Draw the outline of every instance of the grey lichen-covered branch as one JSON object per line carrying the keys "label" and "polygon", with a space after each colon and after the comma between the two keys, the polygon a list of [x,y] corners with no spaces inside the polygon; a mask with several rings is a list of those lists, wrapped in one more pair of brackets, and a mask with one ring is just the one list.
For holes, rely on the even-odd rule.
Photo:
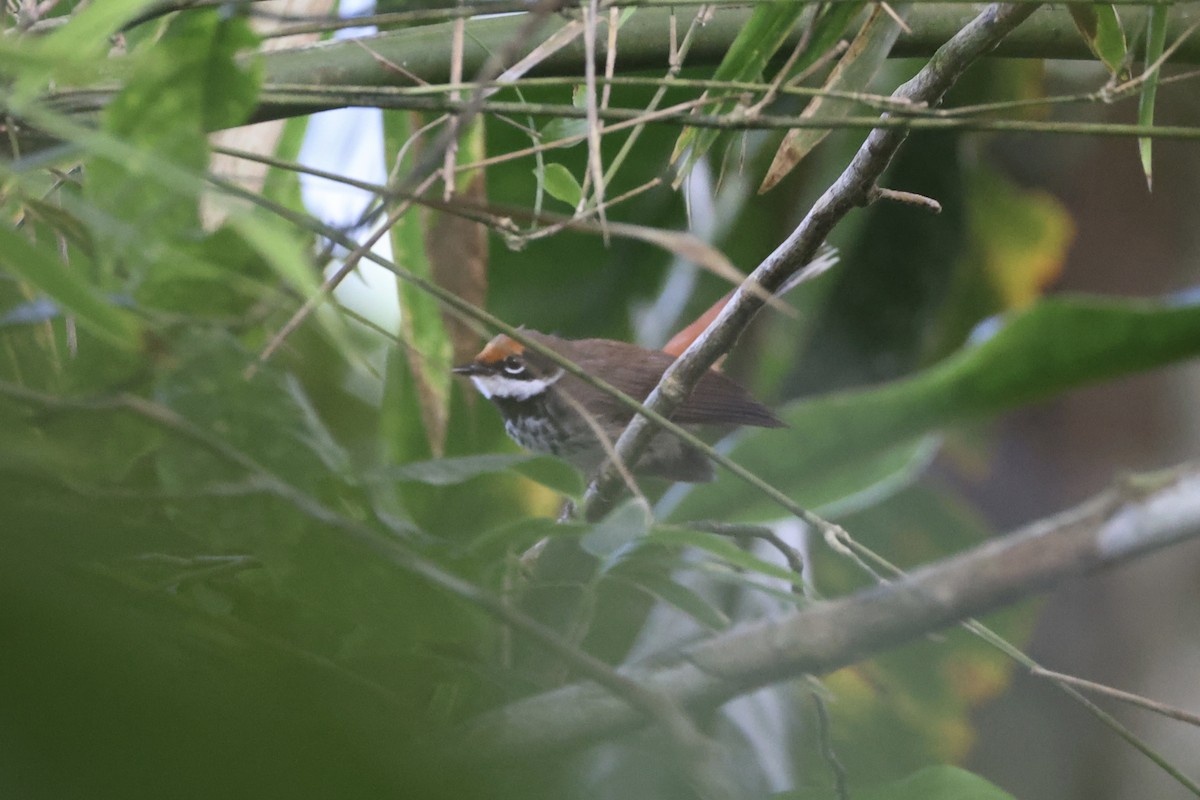
{"label": "grey lichen-covered branch", "polygon": [[[690,709],[711,708],[760,686],[806,674],[826,673],[915,638],[1046,590],[1070,578],[1117,565],[1137,557],[1200,535],[1200,467],[1191,466],[1165,476],[1125,482],[1072,509],[886,584],[837,600],[819,602],[787,616],[741,626],[688,649],[677,662],[658,668],[625,672],[632,679]],[[595,684],[578,684],[519,701],[475,721],[468,733],[469,748],[456,738],[464,757],[489,762],[505,762],[574,748],[645,724],[638,711]]]}
{"label": "grey lichen-covered branch", "polygon": [[[878,188],[877,183],[908,134],[903,128],[874,129],[839,178],[817,201],[794,231],[746,280],[705,332],[670,366],[644,404],[655,411],[668,417],[716,360],[731,349],[735,341],[772,294],[815,257],[832,228],[854,208],[874,201]],[[985,9],[936,52],[920,72],[891,95],[898,101],[934,107],[970,65],[991,51],[1037,9],[1034,4],[992,4]],[[609,463],[593,481],[585,498],[585,513],[591,520],[600,517],[611,507],[621,488],[618,472]],[[635,463],[656,430],[647,418],[635,416],[616,444],[617,455],[626,463]],[[805,519],[818,525],[819,520]]]}

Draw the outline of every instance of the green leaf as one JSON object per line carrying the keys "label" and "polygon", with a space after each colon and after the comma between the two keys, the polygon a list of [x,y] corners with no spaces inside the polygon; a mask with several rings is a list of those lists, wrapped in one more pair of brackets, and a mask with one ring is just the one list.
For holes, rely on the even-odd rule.
{"label": "green leaf", "polygon": [[197,66],[205,71],[199,84],[199,110],[202,128],[209,132],[245,123],[256,106],[262,78],[262,65],[258,59],[239,59],[240,52],[255,48],[260,40],[246,20],[240,17],[224,17],[218,14],[218,22],[210,29],[199,28],[190,34],[195,46],[207,48]]}
{"label": "green leaf", "polygon": [[164,310],[200,319],[208,317],[228,319],[244,312],[253,304],[261,301],[275,289],[264,281],[272,275],[265,265],[271,261],[263,257],[237,229],[237,224],[245,225],[244,219],[236,223],[228,222],[196,243],[183,243],[177,248],[171,248],[169,267],[150,271],[136,286],[134,297],[139,307],[149,310]]}
{"label": "green leaf", "polygon": [[863,791],[864,800],[1014,800],[1013,796],[979,776],[957,767],[949,765],[939,765],[925,768],[902,780],[874,791]]}
{"label": "green leaf", "polygon": [[50,78],[68,82],[82,82],[95,78],[97,70],[103,69],[112,45],[112,37],[144,8],[153,4],[155,0],[107,0],[99,3],[89,3],[71,12],[67,23],[36,39],[20,41],[23,37],[5,36],[0,44],[0,63],[5,71],[19,76],[14,86],[14,95],[29,97],[42,89]]}
{"label": "green leaf", "polygon": [[[262,191],[264,197],[292,209],[301,210],[305,208],[301,193],[300,174],[294,170],[273,166],[268,169]],[[310,116],[296,116],[285,121],[283,131],[275,148],[274,157],[283,162],[299,162],[302,146],[308,130]]]}
{"label": "green leaf", "polygon": [[[289,377],[268,362],[249,380],[241,374],[250,356],[235,339],[221,331],[197,327],[186,331],[171,342],[172,364],[156,376],[154,398],[227,447],[247,455],[263,468],[301,492],[312,494],[329,485],[330,473],[319,437],[314,437],[308,409],[298,402]],[[220,548],[251,544],[278,559],[291,560],[288,550],[311,522],[290,503],[279,499],[252,495],[243,497],[215,497],[190,503],[187,514],[178,514],[176,524],[210,546]],[[243,466],[183,435],[168,436],[157,455],[157,474],[166,490],[184,494],[208,487],[257,477]]]}
{"label": "green leaf", "polygon": [[311,451],[317,455],[331,474],[338,475],[348,484],[357,482],[352,458],[346,449],[337,440],[333,432],[329,429],[299,380],[294,375],[287,375],[283,382],[287,392],[302,422],[305,433],[303,439]]}
{"label": "green leaf", "polygon": [[128,136],[131,140],[166,151],[171,141],[183,130],[206,132],[244,122],[256,104],[261,70],[256,62],[247,62],[237,59],[241,51],[255,46],[259,40],[245,20],[237,17],[224,18],[214,10],[176,15],[159,43],[136,56],[136,68],[122,90],[105,111],[105,124],[109,131]]}
{"label": "green leaf", "polygon": [[436,459],[393,466],[380,470],[377,474],[379,480],[411,481],[437,486],[451,485],[461,483],[483,475],[505,471],[517,465],[532,461],[535,457],[523,454],[484,454],[480,455]]}
{"label": "green leaf", "polygon": [[133,317],[104,298],[86,278],[79,266],[64,264],[57,254],[46,247],[33,245],[20,232],[0,224],[0,264],[11,273],[26,281],[75,314],[82,325],[122,349],[135,350],[140,344],[139,328]]}
{"label": "green leaf", "polygon": [[[314,299],[321,298],[325,291],[313,266],[303,238],[298,238],[290,226],[278,218],[259,212],[231,215],[226,224],[240,235],[258,254],[267,266],[302,297]],[[343,318],[329,303],[320,303],[313,314],[329,337],[346,353],[351,354],[357,350],[349,335]]]}
{"label": "green leaf", "polygon": [[590,531],[589,527],[581,523],[560,523],[548,517],[530,517],[503,524],[485,531],[470,542],[469,550],[474,553],[487,554],[495,549],[501,552],[505,550],[514,549],[518,552],[548,537],[581,537]]}
{"label": "green leaf", "polygon": [[[1161,366],[1200,354],[1200,305],[1176,306],[1154,301],[1123,301],[1084,297],[1044,299],[1023,312],[1009,317],[993,335],[908,378],[866,390],[837,393],[794,404],[780,413],[789,428],[748,432],[730,454],[733,459],[805,505],[813,504],[809,486],[832,471],[847,469],[920,435],[955,423],[1005,411],[1076,387]],[[733,515],[778,513],[778,509],[750,492],[733,477],[722,475],[717,482],[690,493],[673,513],[672,518],[727,518]]]}
{"label": "green leaf", "polygon": [[827,4],[820,14],[813,28],[808,47],[795,64],[787,77],[791,78],[806,69],[833,47],[847,32],[850,25],[866,5],[866,0],[845,0]]}
{"label": "green leaf", "polygon": [[730,566],[769,577],[798,583],[802,580],[801,576],[786,568],[761,559],[741,548],[734,539],[713,533],[682,528],[656,528],[650,539],[653,543],[676,547],[694,547],[716,556]]}
{"label": "green leaf", "polygon": [[587,125],[587,118],[569,117],[553,118],[541,128],[540,132],[542,141],[549,145],[556,142],[565,141],[565,143],[557,145],[554,149],[565,149],[575,147],[586,141]]}
{"label": "green leaf", "polygon": [[573,207],[577,206],[582,198],[582,188],[571,172],[564,165],[557,163],[547,163],[540,177],[546,191],[553,197]]}
{"label": "green leaf", "polygon": [[88,416],[65,414],[31,422],[29,415],[11,412],[11,407],[5,405],[0,411],[0,470],[20,475],[38,475],[76,487],[110,486],[124,480],[132,469],[158,446],[161,440],[161,433],[143,422],[119,411],[101,412]]}
{"label": "green leaf", "polygon": [[600,571],[604,572],[616,565],[630,548],[644,538],[649,530],[651,519],[649,510],[641,499],[631,498],[621,504],[602,519],[580,538],[580,546],[587,552],[600,559],[602,563]]}
{"label": "green leaf", "polygon": [[647,571],[636,571],[631,574],[616,577],[617,580],[626,580],[635,587],[647,592],[656,598],[678,609],[702,625],[714,631],[722,630],[730,626],[730,618],[694,591],[678,583],[668,576]]}
{"label": "green leaf", "polygon": [[879,453],[816,477],[807,487],[814,499],[812,506],[821,516],[837,518],[877,504],[914,483],[927,469],[941,448],[942,436],[929,434],[884,450]]}
{"label": "green leaf", "polygon": [[245,120],[255,105],[259,81],[257,70],[234,58],[240,50],[257,42],[243,18],[222,18],[215,10],[177,15],[160,41],[135,56],[129,80],[103,113],[103,130],[138,150],[137,158],[95,157],[87,165],[86,198],[110,220],[95,226],[94,235],[106,244],[114,260],[142,264],[144,270],[171,268],[158,248],[164,243],[194,241],[200,236],[199,207],[200,181],[181,185],[156,167],[161,161],[198,176],[207,168],[209,153],[207,133],[214,128],[234,125]]}
{"label": "green leaf", "polygon": [[[833,46],[865,4],[860,0],[830,3],[822,10],[815,4],[784,2],[765,3],[756,6],[751,18],[741,30],[714,73],[714,80],[737,82],[757,81],[765,72],[768,64],[809,9],[821,15],[815,22],[807,46],[792,65],[792,76],[810,66]],[[717,130],[688,128],[678,138],[670,160],[675,163],[686,153],[686,162],[678,169],[677,186],[696,161],[704,156],[721,134]],[[736,101],[726,101],[710,111],[714,114],[728,114],[736,108]]]}
{"label": "green leaf", "polygon": [[61,235],[78,248],[83,255],[90,259],[95,259],[95,250],[90,232],[85,224],[72,212],[52,203],[41,200],[35,197],[22,197],[21,204],[35,216],[43,220],[57,234]]}
{"label": "green leaf", "polygon": [[[793,2],[770,2],[756,6],[750,19],[741,29],[712,76],[715,81],[755,81],[761,77],[769,61],[783,44],[809,6]],[[687,151],[687,160],[678,171],[681,176],[686,175],[692,164],[704,156],[719,134],[716,130],[689,128],[680,133],[671,159],[673,163]],[[731,101],[719,105],[709,113],[726,114],[736,106]]]}
{"label": "green leaf", "polygon": [[[866,92],[871,81],[884,63],[901,31],[900,26],[889,12],[876,5],[862,26],[846,52],[840,59],[823,86],[824,90],[844,92]],[[829,135],[831,129],[809,128],[799,128],[788,131],[758,191],[763,192],[775,186],[815,147]],[[860,105],[854,100],[817,96],[807,105],[802,114],[802,118],[840,119],[850,115]],[[835,3],[842,25],[847,24],[859,10],[858,3]],[[896,4],[892,12],[903,16],[909,6]]]}
{"label": "green leaf", "polygon": [[1076,27],[1092,51],[1104,64],[1112,76],[1120,78],[1127,70],[1126,60],[1127,54],[1127,45],[1124,31],[1115,7],[1111,4],[1101,3],[1068,3],[1068,9]]}
{"label": "green leaf", "polygon": [[1019,186],[1000,173],[986,167],[975,167],[963,175],[967,198],[969,242],[972,249],[965,257],[980,267],[975,273],[987,280],[1002,309],[1026,307],[1037,299],[1061,274],[1075,231],[1073,219],[1064,205],[1049,192]]}
{"label": "green leaf", "polygon": [[577,497],[582,495],[584,488],[583,476],[577,469],[559,458],[544,456],[529,459],[514,465],[514,471],[539,484],[569,497]]}
{"label": "green leaf", "polygon": [[[556,141],[568,139],[576,140],[560,147],[572,147],[584,142],[588,127],[587,118],[577,117],[557,117],[552,119],[541,128],[541,137],[543,142],[550,144]],[[579,109],[586,109],[586,86],[582,85],[575,86],[572,92],[572,106]],[[630,11],[635,9],[626,9]]]}
{"label": "green leaf", "polygon": [[297,242],[290,229],[280,219],[262,214],[238,214],[230,217],[226,224],[235,231],[252,247],[256,250],[266,264],[287,284],[303,296],[311,297],[321,292],[321,283],[314,271],[308,255]]}
{"label": "green leaf", "polygon": [[71,13],[68,23],[48,34],[38,45],[44,52],[62,58],[77,58],[83,56],[98,56],[106,54],[111,46],[110,38],[143,9],[154,4],[156,0],[106,0],[101,3],[91,3]]}
{"label": "green leaf", "polygon": [[[857,789],[854,793],[855,800],[1016,800],[1013,796],[981,777],[955,766],[939,765],[924,768],[901,780],[885,784]],[[833,789],[817,789],[785,793],[773,796],[779,800],[836,800],[837,795]]]}
{"label": "green leaf", "polygon": [[[1164,54],[1168,21],[1171,4],[1156,4],[1151,6],[1147,37],[1145,60],[1147,67],[1155,64]],[[1145,77],[1139,101],[1138,116],[1138,125],[1152,126],[1154,121],[1154,109],[1161,70],[1156,68],[1153,72]],[[1152,190],[1152,137],[1140,137],[1138,141],[1142,168],[1147,180],[1148,190]]]}

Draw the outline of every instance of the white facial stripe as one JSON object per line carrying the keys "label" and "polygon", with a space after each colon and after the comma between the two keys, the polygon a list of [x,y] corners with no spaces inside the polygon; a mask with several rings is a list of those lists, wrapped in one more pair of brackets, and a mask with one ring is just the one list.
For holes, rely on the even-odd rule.
{"label": "white facial stripe", "polygon": [[486,398],[496,397],[517,400],[524,400],[541,393],[560,379],[565,372],[560,369],[548,378],[531,380],[519,380],[499,375],[479,375],[471,376],[472,381],[480,393]]}

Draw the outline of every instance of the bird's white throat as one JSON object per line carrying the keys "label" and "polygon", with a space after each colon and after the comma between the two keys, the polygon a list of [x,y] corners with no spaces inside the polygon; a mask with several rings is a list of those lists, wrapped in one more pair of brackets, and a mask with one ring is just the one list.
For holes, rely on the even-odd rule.
{"label": "bird's white throat", "polygon": [[511,378],[501,375],[475,375],[470,378],[480,393],[486,398],[501,398],[515,400],[525,400],[542,393],[561,378],[564,374],[564,370],[560,369],[545,379],[522,380]]}

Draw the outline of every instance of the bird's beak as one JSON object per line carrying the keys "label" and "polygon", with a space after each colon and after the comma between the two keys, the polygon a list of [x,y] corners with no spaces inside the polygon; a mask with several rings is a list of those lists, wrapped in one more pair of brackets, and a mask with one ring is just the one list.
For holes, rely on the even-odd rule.
{"label": "bird's beak", "polygon": [[477,362],[472,362],[465,364],[452,367],[452,373],[460,375],[469,376],[482,374],[487,371],[484,367]]}

